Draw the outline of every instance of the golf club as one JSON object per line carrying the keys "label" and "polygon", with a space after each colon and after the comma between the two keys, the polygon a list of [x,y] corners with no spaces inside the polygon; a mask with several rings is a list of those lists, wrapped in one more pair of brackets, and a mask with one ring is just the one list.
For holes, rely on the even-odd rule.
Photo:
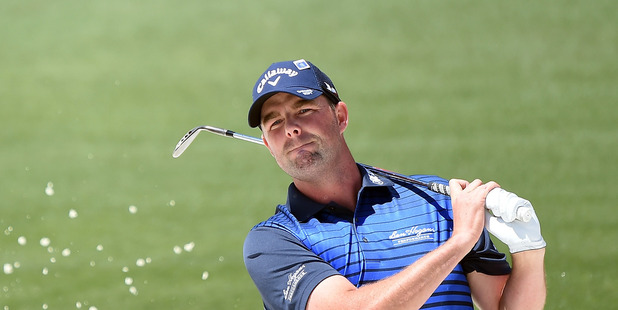
{"label": "golf club", "polygon": [[[173,158],[178,158],[189,146],[201,131],[207,131],[222,136],[229,137],[254,143],[264,145],[262,139],[256,137],[240,134],[234,131],[211,126],[198,126],[188,131],[180,140],[177,144],[172,154]],[[434,192],[449,196],[450,192],[449,186],[440,183],[432,182],[425,182],[414,179],[402,174],[363,164],[357,163],[366,169],[374,173],[401,181],[406,182],[424,187]],[[503,215],[508,212],[499,207],[505,203],[500,203],[501,200],[504,201],[505,197],[513,197],[520,198],[515,195],[497,187],[488,194],[488,200],[493,201],[492,206],[486,207],[499,217],[501,212]],[[527,223],[532,217],[531,208],[526,206],[530,203],[526,200],[520,199],[523,203],[516,206],[515,212],[513,218]]]}
{"label": "golf club", "polygon": [[[192,129],[183,136],[174,149],[172,156],[175,158],[179,157],[189,146],[201,131],[207,131],[219,135],[238,139],[263,145],[262,139],[237,133],[230,130],[209,126],[199,126]],[[390,177],[402,181],[422,186],[440,194],[450,195],[449,187],[443,184],[432,182],[428,183],[413,179],[404,175],[379,168],[363,164],[359,164],[374,173]]]}

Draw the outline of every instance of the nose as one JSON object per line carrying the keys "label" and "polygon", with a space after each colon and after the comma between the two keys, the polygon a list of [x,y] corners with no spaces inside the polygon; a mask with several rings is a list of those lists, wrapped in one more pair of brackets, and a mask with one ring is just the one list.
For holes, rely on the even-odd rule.
{"label": "nose", "polygon": [[291,137],[299,136],[301,133],[301,129],[297,122],[292,119],[290,119],[286,121],[286,134],[288,138],[293,138]]}

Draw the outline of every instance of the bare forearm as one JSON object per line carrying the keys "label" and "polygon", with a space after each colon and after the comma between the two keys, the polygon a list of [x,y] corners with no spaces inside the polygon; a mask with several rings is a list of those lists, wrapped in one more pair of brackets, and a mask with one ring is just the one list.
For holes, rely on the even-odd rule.
{"label": "bare forearm", "polygon": [[341,276],[334,276],[326,279],[315,288],[311,295],[307,306],[307,310],[326,309],[412,309],[421,307],[445,278],[449,275],[458,263],[466,254],[472,246],[466,241],[461,238],[451,238],[444,244],[420,259],[400,272],[390,277],[360,288],[356,288],[345,278]]}
{"label": "bare forearm", "polygon": [[364,309],[406,309],[419,308],[425,303],[440,284],[452,271],[469,250],[467,242],[462,242],[456,238],[453,238],[435,250],[429,253],[407,268],[398,274],[368,286],[362,287],[355,292],[357,296],[363,299]]}
{"label": "bare forearm", "polygon": [[500,309],[543,309],[546,298],[546,288],[544,262],[545,248],[541,249],[526,251],[512,254],[513,269],[504,289],[500,304]]}

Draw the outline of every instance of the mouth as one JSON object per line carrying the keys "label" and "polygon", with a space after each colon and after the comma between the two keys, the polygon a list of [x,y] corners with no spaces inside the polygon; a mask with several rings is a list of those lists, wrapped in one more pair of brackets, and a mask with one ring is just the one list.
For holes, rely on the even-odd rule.
{"label": "mouth", "polygon": [[289,147],[287,152],[288,154],[301,151],[308,146],[314,143],[313,141],[310,141],[308,142],[301,143],[297,146],[293,146]]}

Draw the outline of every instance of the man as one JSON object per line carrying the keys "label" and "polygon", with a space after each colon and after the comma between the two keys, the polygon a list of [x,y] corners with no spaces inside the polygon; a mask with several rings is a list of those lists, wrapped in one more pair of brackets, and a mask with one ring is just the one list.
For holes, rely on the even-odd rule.
{"label": "man", "polygon": [[[262,139],[281,169],[292,177],[286,205],[278,205],[275,215],[254,227],[247,236],[244,247],[245,264],[261,295],[266,309],[413,309],[422,308],[457,309],[473,309],[473,304],[482,309],[512,308],[519,309],[538,309],[544,306],[546,292],[544,273],[544,243],[538,221],[508,223],[488,214],[486,220],[485,199],[490,190],[499,186],[494,182],[450,180],[451,197],[440,195],[404,182],[377,175],[356,164],[343,136],[348,123],[348,107],[341,100],[331,80],[312,63],[302,60],[273,63],[258,79],[253,91],[253,103],[249,112],[249,126],[262,129]],[[512,269],[507,262],[506,256],[496,250],[490,239],[488,231],[507,244],[512,254]],[[426,181],[448,183],[436,176],[413,176]]]}

